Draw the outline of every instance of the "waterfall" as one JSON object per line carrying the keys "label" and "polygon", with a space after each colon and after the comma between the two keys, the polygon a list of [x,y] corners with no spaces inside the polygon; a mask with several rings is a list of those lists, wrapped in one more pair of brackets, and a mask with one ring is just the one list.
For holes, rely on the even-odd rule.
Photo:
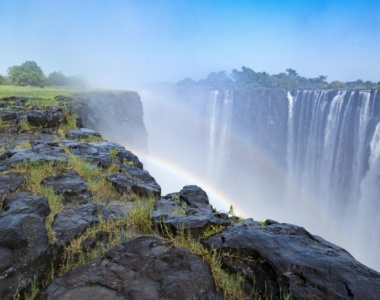
{"label": "waterfall", "polygon": [[233,91],[227,91],[222,92],[218,91],[214,91],[210,92],[209,116],[208,155],[208,170],[209,178],[213,179],[213,181],[217,182],[219,177],[222,173],[226,163],[228,147],[228,141],[230,135],[233,100]]}
{"label": "waterfall", "polygon": [[[380,270],[378,255],[380,251],[380,199],[380,106],[380,93],[376,90],[298,90],[294,91],[274,90],[247,90],[191,91],[179,91],[175,98],[182,101],[173,101],[163,110],[157,107],[157,114],[152,120],[151,135],[160,137],[155,144],[150,145],[152,152],[161,146],[159,157],[164,157],[199,177],[202,182],[208,183],[220,194],[239,210],[247,218],[251,217],[257,220],[273,219],[278,221],[296,224],[346,249],[357,259],[373,268]],[[168,136],[162,144],[162,131]],[[181,109],[172,111],[179,102]],[[167,180],[167,175],[157,181]],[[202,117],[202,122],[193,116]]]}
{"label": "waterfall", "polygon": [[[295,184],[305,190],[310,198],[316,202],[316,206],[326,214],[325,219],[317,220],[312,220],[316,213],[301,210],[306,198],[295,199],[300,207],[299,212],[309,214],[311,222],[317,222],[323,236],[343,246],[353,250],[355,255],[359,255],[364,262],[371,262],[372,266],[379,269],[380,265],[377,256],[380,246],[378,237],[380,218],[380,202],[378,198],[380,191],[378,187],[380,182],[380,145],[379,100],[376,91],[298,91],[288,94],[288,139],[287,154],[288,175]],[[373,246],[366,250],[361,249],[356,251],[358,242]],[[339,232],[337,236],[330,230],[333,225]],[[376,260],[378,265],[373,265]]]}
{"label": "waterfall", "polygon": [[[260,208],[270,217],[298,224],[353,252],[354,256],[373,267],[380,269],[380,264],[373,265],[377,258],[376,254],[380,249],[380,243],[376,237],[380,229],[380,202],[377,198],[380,192],[380,100],[377,91],[361,90],[299,90],[280,94],[269,92],[214,91],[210,93],[209,105],[208,168],[215,178],[221,178],[227,183],[233,182],[232,195],[245,200],[241,205],[253,218]],[[259,156],[247,156],[229,139],[229,135],[240,136]],[[277,173],[267,171],[268,161],[278,169],[284,168],[285,184],[274,178]],[[371,250],[356,249],[356,240],[367,245],[372,245]],[[366,233],[372,224],[373,229]],[[239,174],[238,178],[230,174]],[[282,113],[284,106],[287,113]],[[282,168],[281,161],[286,161]]]}

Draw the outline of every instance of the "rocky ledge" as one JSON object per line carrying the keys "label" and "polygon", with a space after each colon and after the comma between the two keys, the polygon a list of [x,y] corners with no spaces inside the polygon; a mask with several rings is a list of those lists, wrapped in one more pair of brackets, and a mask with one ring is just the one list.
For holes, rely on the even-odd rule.
{"label": "rocky ledge", "polygon": [[[378,299],[380,294],[380,274],[356,261],[347,251],[307,232],[304,228],[289,224],[280,224],[274,221],[257,222],[251,219],[241,220],[230,214],[215,211],[210,205],[207,195],[200,187],[190,185],[175,193],[161,197],[161,188],[134,154],[118,144],[103,140],[99,132],[83,127],[87,123],[78,117],[86,108],[94,106],[88,95],[77,102],[72,98],[57,97],[49,107],[46,100],[11,97],[0,100],[0,276],[0,299],[266,299]],[[107,93],[107,100],[117,98],[118,106],[123,99],[123,108],[129,110],[127,115],[141,114],[141,106],[133,95],[132,105],[128,107],[128,95],[110,97]],[[86,119],[98,119],[102,116],[86,114]]]}

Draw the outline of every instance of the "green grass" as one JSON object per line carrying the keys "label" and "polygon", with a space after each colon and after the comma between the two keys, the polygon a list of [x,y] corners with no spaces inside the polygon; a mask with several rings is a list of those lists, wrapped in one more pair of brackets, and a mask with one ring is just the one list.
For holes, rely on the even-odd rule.
{"label": "green grass", "polygon": [[80,93],[106,92],[111,92],[115,94],[121,94],[119,93],[130,92],[125,90],[119,90],[97,89],[88,89],[69,87],[53,87],[49,86],[44,88],[28,86],[27,87],[6,85],[0,85],[0,98],[13,96],[22,97],[33,98],[52,99],[57,96],[72,96],[73,94]]}
{"label": "green grass", "polygon": [[4,85],[0,85],[0,98],[13,96],[20,97],[35,98],[52,99],[59,95],[66,96],[70,96],[76,93],[86,92],[89,90],[70,88],[46,87],[43,88],[27,86],[27,87],[16,86]]}

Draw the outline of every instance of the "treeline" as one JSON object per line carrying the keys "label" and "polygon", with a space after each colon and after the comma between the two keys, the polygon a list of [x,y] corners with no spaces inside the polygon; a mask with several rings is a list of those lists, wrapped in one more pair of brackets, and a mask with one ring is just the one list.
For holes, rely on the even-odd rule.
{"label": "treeline", "polygon": [[288,90],[299,89],[340,89],[349,88],[347,89],[361,88],[365,89],[380,88],[380,82],[363,81],[360,79],[350,82],[345,82],[337,81],[327,82],[327,76],[321,75],[315,78],[307,78],[299,75],[296,70],[290,68],[280,74],[271,75],[265,72],[256,72],[249,68],[243,66],[240,71],[234,69],[230,75],[227,75],[225,71],[211,73],[204,79],[197,81],[190,78],[187,78],[177,83],[177,86],[183,88],[197,87],[215,89],[258,89],[262,88],[275,89],[284,89]]}
{"label": "treeline", "polygon": [[27,61],[22,64],[18,66],[13,66],[8,68],[7,72],[7,76],[0,76],[0,85],[32,86],[42,87],[49,86],[59,86],[82,87],[86,87],[87,84],[85,78],[82,76],[66,76],[60,71],[55,71],[51,73],[46,77],[42,69],[38,66],[36,62],[32,61]]}

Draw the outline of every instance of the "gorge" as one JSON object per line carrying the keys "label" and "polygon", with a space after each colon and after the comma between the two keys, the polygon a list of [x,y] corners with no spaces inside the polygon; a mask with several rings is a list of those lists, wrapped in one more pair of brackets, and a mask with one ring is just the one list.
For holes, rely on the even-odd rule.
{"label": "gorge", "polygon": [[[149,135],[149,149],[152,160],[147,166],[162,185],[164,191],[171,192],[181,187],[186,180],[191,180],[202,186],[210,194],[211,204],[228,212],[229,205],[233,205],[242,216],[262,220],[269,218],[284,222],[295,223],[344,247],[359,260],[380,271],[380,261],[377,256],[380,246],[378,235],[380,231],[379,173],[380,99],[378,90],[297,90],[293,91],[277,90],[223,90],[207,91],[199,89],[174,91],[166,89],[150,94],[141,93],[145,111],[145,120]],[[164,170],[171,165],[177,166],[173,169]],[[164,166],[156,162],[169,162]],[[172,190],[165,190],[169,186]]]}
{"label": "gorge", "polygon": [[[193,91],[181,94],[188,109],[179,110],[184,101],[175,101],[174,112],[165,108],[165,102],[156,101],[158,118],[152,118],[152,107],[146,106],[146,130],[143,118],[143,105],[137,92],[97,92],[43,99],[12,96],[0,99],[0,143],[0,195],[0,299],[95,299],[338,299],[377,299],[380,292],[380,274],[359,262],[344,249],[313,233],[318,230],[282,222],[282,218],[304,213],[307,221],[316,212],[306,209],[303,191],[295,185],[298,175],[303,178],[304,164],[312,165],[313,155],[301,156],[309,151],[300,132],[324,119],[329,122],[339,115],[333,108],[346,102],[346,93],[364,100],[368,109],[356,109],[368,130],[369,149],[362,148],[363,161],[369,154],[369,164],[363,171],[363,186],[372,187],[376,177],[376,119],[369,109],[379,100],[370,92],[305,91],[301,94],[321,95],[320,100],[327,109],[322,117],[301,118],[305,99],[296,92],[272,91]],[[162,142],[156,149],[147,149],[147,139],[154,141],[152,123],[156,130],[166,128],[155,137]],[[227,210],[230,204],[245,209],[246,220],[239,219],[231,209]],[[177,176],[162,174],[151,168],[157,163]],[[290,159],[295,160],[292,169],[295,178],[285,177]],[[316,191],[332,193],[314,178]],[[257,221],[257,212],[268,215],[265,221]],[[175,188],[181,175],[187,182]],[[305,146],[293,157],[287,154],[296,151],[301,145]],[[272,219],[274,212],[278,213],[278,222]],[[314,109],[309,113],[319,115]]]}

